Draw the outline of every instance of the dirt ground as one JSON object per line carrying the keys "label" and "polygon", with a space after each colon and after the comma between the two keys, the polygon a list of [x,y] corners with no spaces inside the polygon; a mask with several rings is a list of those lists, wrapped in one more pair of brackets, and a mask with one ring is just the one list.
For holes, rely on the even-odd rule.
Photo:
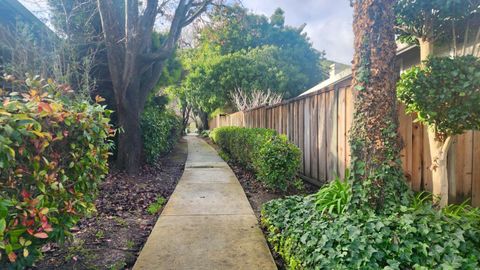
{"label": "dirt ground", "polygon": [[49,245],[44,247],[44,257],[33,269],[43,270],[60,269],[131,269],[140,251],[147,239],[161,211],[153,215],[148,213],[147,209],[160,195],[168,200],[183,172],[187,154],[187,144],[185,140],[181,140],[174,150],[154,164],[145,166],[140,175],[132,177],[120,172],[112,170],[100,187],[99,196],[96,201],[97,213],[92,217],[82,219],[73,230],[73,239],[62,245]]}

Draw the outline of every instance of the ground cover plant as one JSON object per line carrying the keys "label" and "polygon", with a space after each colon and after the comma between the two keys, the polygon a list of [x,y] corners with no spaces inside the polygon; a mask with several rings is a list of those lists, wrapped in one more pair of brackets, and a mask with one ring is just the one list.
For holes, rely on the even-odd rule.
{"label": "ground cover plant", "polygon": [[[111,144],[109,138],[113,131],[109,123],[109,111],[99,104],[78,100],[67,94],[72,91],[65,85],[58,85],[51,80],[47,82],[32,77],[24,81],[14,81],[10,76],[9,82],[19,92],[0,91],[0,269],[21,268],[32,264],[40,255],[39,247],[50,242],[62,242],[69,235],[69,231],[82,216],[90,214],[95,210],[93,202],[100,182],[108,171],[108,157]],[[102,101],[98,96],[96,101]]]}
{"label": "ground cover plant", "polygon": [[213,130],[209,135],[212,139],[227,155],[246,167],[255,171],[257,178],[269,187],[280,190],[286,191],[288,187],[298,183],[296,177],[301,161],[301,152],[294,144],[290,143],[284,135],[279,135],[276,131],[268,129],[258,128],[226,127],[221,127]]}
{"label": "ground cover plant", "polygon": [[370,209],[349,209],[352,196],[352,185],[349,181],[341,182],[337,180],[328,184],[317,193],[307,196],[294,196],[266,203],[262,210],[262,225],[266,228],[268,241],[273,245],[275,251],[281,255],[289,269],[477,269],[480,265],[480,211],[467,205],[452,205],[440,211],[433,206],[429,195],[422,193],[414,197],[409,205],[401,206],[387,214],[380,214]]}
{"label": "ground cover plant", "polygon": [[[316,194],[305,196],[294,196],[266,203],[262,211],[262,223],[268,232],[267,239],[284,259],[289,269],[478,269],[480,265],[480,229],[479,210],[465,205],[449,206],[442,209],[431,201],[433,197],[424,193],[414,196],[406,185],[401,166],[399,153],[401,146],[397,130],[398,124],[395,82],[395,63],[394,6],[397,1],[353,0],[354,9],[355,54],[353,64],[354,119],[350,135],[351,156],[350,175],[343,182],[335,181],[327,185]],[[456,123],[468,125],[470,120],[454,108],[458,96],[471,94],[465,88],[470,86],[462,84],[450,88],[452,96],[447,102],[441,101],[432,106],[442,105],[445,112],[452,109],[451,117]],[[431,95],[433,100],[448,98],[445,91],[438,96],[430,86],[417,86],[418,95]],[[435,87],[448,88],[448,83],[439,79]],[[435,120],[434,116],[423,113],[421,117]],[[405,99],[413,92],[405,91]],[[422,102],[432,102],[427,97]],[[418,101],[410,106],[420,106]],[[473,80],[477,75],[470,73]],[[434,76],[445,76],[439,73]],[[407,80],[413,79],[405,75]]]}

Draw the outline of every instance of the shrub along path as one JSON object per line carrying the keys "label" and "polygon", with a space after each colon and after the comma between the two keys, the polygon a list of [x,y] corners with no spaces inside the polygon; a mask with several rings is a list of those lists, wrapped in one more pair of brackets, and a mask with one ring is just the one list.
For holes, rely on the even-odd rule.
{"label": "shrub along path", "polygon": [[184,174],[157,222],[134,267],[135,270],[146,269],[276,269],[275,265],[253,211],[240,184],[232,171],[211,146],[202,140],[193,136],[187,136],[188,146],[188,156]]}

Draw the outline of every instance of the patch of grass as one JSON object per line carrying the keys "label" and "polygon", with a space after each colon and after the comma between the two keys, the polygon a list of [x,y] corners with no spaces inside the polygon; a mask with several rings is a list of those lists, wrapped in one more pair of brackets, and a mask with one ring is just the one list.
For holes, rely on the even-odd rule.
{"label": "patch of grass", "polygon": [[131,240],[127,240],[126,245],[126,246],[128,249],[132,249],[135,245],[135,242]]}
{"label": "patch of grass", "polygon": [[104,232],[103,230],[98,230],[95,235],[96,238],[99,239],[103,238],[105,233]]}
{"label": "patch of grass", "polygon": [[129,224],[125,221],[126,220],[122,218],[117,216],[114,216],[113,219],[117,224],[123,227],[125,227]]}
{"label": "patch of grass", "polygon": [[161,210],[162,206],[166,203],[166,199],[162,196],[158,196],[160,197],[157,197],[156,201],[150,205],[149,205],[147,209],[148,213],[152,215],[156,214]]}

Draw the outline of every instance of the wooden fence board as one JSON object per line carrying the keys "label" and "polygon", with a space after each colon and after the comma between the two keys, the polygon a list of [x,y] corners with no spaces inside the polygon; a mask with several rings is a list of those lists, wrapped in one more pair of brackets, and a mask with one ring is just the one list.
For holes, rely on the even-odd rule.
{"label": "wooden fence board", "polygon": [[305,98],[303,107],[304,109],[304,145],[303,149],[304,155],[303,153],[304,159],[304,174],[309,177],[311,178],[312,177],[311,170],[311,145],[310,141],[311,135],[311,127],[310,123],[311,111],[311,100],[313,99],[306,99]]}
{"label": "wooden fence board", "polygon": [[474,142],[473,151],[473,157],[472,159],[474,163],[473,167],[472,188],[472,205],[478,207],[480,207],[480,156],[480,131],[476,131],[475,130],[474,135],[473,144]]}
{"label": "wooden fence board", "polygon": [[427,191],[432,192],[432,181],[431,164],[432,166],[431,160],[429,143],[428,138],[428,133],[426,128],[425,127],[423,134],[423,139],[422,158],[423,162],[422,171],[422,189]]}
{"label": "wooden fence board", "polygon": [[327,140],[326,109],[326,102],[325,102],[327,94],[322,94],[317,96],[318,102],[318,128],[319,162],[318,169],[319,173],[318,180],[327,182],[327,154],[328,150],[327,145]]}
{"label": "wooden fence board", "polygon": [[311,179],[319,179],[318,174],[319,161],[318,157],[319,153],[318,139],[318,123],[319,125],[318,116],[318,96],[311,97],[311,115],[310,119],[311,133],[311,150],[310,148],[311,156]]}
{"label": "wooden fence board", "polygon": [[422,191],[422,178],[423,158],[422,160],[423,152],[423,126],[419,123],[413,123],[412,128],[412,172],[411,177],[412,189],[415,191]]}
{"label": "wooden fence board", "polygon": [[346,117],[345,124],[346,122],[346,147],[345,145],[346,150],[346,154],[345,163],[348,168],[350,166],[351,156],[351,151],[349,142],[350,132],[353,123],[354,107],[354,97],[353,92],[350,86],[348,86],[348,91],[346,95],[346,109],[345,113]]}
{"label": "wooden fence board", "polygon": [[340,179],[344,179],[345,175],[346,163],[345,165],[346,157],[346,126],[346,88],[340,88],[338,91],[337,127],[338,131],[337,147],[338,163],[338,172]]}
{"label": "wooden fence board", "polygon": [[[455,179],[461,180],[464,175],[463,171],[464,167],[466,158],[462,153],[462,151],[465,147],[466,141],[466,136],[462,135],[461,136],[457,136],[456,141],[456,142],[451,146],[455,148],[455,170],[454,175],[455,173]],[[458,201],[462,201],[464,197],[464,181],[457,181],[455,186],[456,192],[456,200]]]}
{"label": "wooden fence board", "polygon": [[[304,125],[305,113],[304,109],[305,101],[304,99],[298,101],[299,108],[298,113],[299,113],[299,117],[298,121],[299,123],[298,127],[299,139],[299,147],[303,154],[304,152],[305,154],[304,139],[305,129]],[[302,164],[300,170],[300,172],[304,174],[305,172],[305,157],[306,156],[302,155]]]}
{"label": "wooden fence board", "polygon": [[338,98],[337,91],[330,91],[326,97],[326,118],[327,152],[327,180],[329,181],[334,179],[338,174],[338,164],[337,141],[337,106]]}

